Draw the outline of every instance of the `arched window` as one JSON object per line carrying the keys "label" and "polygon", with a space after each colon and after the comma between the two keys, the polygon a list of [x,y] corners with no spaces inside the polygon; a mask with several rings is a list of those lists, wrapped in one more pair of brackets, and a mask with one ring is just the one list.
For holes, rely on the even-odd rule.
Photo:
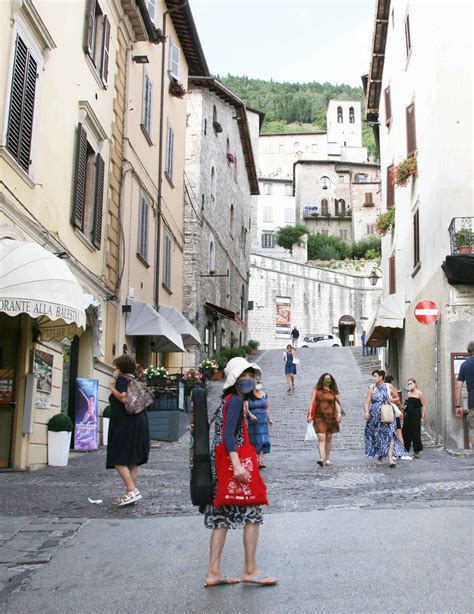
{"label": "arched window", "polygon": [[328,205],[328,200],[326,199],[322,199],[321,202],[321,215],[324,216],[328,216],[329,212]]}
{"label": "arched window", "polygon": [[344,199],[340,199],[339,202],[339,211],[341,214],[342,215],[346,215],[346,204]]}
{"label": "arched window", "polygon": [[331,183],[329,177],[325,176],[324,176],[320,178],[320,182],[319,182],[322,188],[323,189],[327,190],[328,189],[331,187]]}
{"label": "arched window", "polygon": [[242,249],[246,249],[244,247],[245,235],[245,231],[244,226],[241,227],[240,236],[240,241]]}
{"label": "arched window", "polygon": [[215,104],[213,107],[213,123],[216,122],[217,122],[217,110]]}
{"label": "arched window", "polygon": [[214,242],[211,240],[209,244],[209,272],[210,274],[214,274],[216,269],[215,264],[215,249]]}
{"label": "arched window", "polygon": [[351,106],[349,109],[349,122],[351,123],[355,123],[355,116],[354,107]]}
{"label": "arched window", "polygon": [[226,140],[226,155],[227,157],[229,153],[230,155],[230,142],[228,137]]}
{"label": "arched window", "polygon": [[233,237],[234,229],[234,225],[235,211],[234,206],[235,205],[231,204],[230,209],[230,222],[229,227],[230,233]]}
{"label": "arched window", "polygon": [[244,253],[246,252],[247,236],[248,232],[246,228],[244,230],[243,245],[243,249]]}
{"label": "arched window", "polygon": [[244,319],[245,311],[245,287],[246,286],[242,285],[241,295],[240,304],[240,315],[241,319]]}
{"label": "arched window", "polygon": [[216,190],[216,174],[214,166],[212,167],[211,168],[211,200],[215,202]]}
{"label": "arched window", "polygon": [[294,142],[293,148],[294,152],[298,152],[300,148],[300,146],[299,142]]}
{"label": "arched window", "polygon": [[231,285],[230,270],[228,266],[226,271],[227,275],[226,286],[226,296],[228,300],[230,298],[231,290]]}
{"label": "arched window", "polygon": [[337,122],[339,123],[343,123],[343,111],[341,106],[338,106],[337,109]]}
{"label": "arched window", "polygon": [[204,135],[207,135],[207,119],[204,119]]}

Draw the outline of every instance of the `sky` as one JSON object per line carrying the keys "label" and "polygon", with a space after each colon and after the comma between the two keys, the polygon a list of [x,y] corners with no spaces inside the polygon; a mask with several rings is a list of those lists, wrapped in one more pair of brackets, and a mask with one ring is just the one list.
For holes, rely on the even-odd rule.
{"label": "sky", "polygon": [[315,81],[337,83],[346,83],[353,86],[361,86],[361,75],[368,73],[376,0],[189,0],[204,51],[211,73],[223,76],[230,74],[277,81],[302,82]]}

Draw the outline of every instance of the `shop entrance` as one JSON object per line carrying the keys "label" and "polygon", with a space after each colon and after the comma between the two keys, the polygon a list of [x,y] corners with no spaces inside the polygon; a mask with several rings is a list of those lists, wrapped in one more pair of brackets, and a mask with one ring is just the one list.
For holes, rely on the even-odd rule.
{"label": "shop entrance", "polygon": [[355,320],[352,316],[348,315],[343,315],[340,319],[338,325],[339,331],[339,335],[341,342],[343,346],[351,346],[355,345],[355,334],[356,324]]}
{"label": "shop entrance", "polygon": [[11,462],[11,455],[12,435],[14,412],[16,404],[16,374],[18,357],[17,352],[19,344],[19,317],[12,318],[2,314],[0,317],[0,468],[5,468],[10,466]]}

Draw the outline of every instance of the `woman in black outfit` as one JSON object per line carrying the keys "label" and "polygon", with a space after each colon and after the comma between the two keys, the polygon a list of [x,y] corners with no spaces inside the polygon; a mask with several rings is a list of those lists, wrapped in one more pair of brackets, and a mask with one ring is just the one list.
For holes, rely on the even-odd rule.
{"label": "woman in black outfit", "polygon": [[129,380],[134,377],[136,366],[135,360],[130,355],[123,355],[115,359],[114,364],[118,370],[115,377],[111,383],[111,393],[109,400],[111,407],[111,415],[109,427],[106,468],[110,469],[115,468],[125,484],[126,493],[116,499],[115,503],[119,506],[125,506],[140,500],[142,496],[136,486],[138,474],[138,466],[147,463],[149,454],[150,442],[147,412],[143,411],[134,415],[127,414],[125,407]]}
{"label": "woman in black outfit", "polygon": [[406,399],[404,421],[402,430],[405,448],[408,453],[413,442],[414,457],[418,459],[423,448],[421,437],[421,423],[425,424],[426,412],[426,402],[423,392],[417,389],[416,379],[410,378],[407,383],[409,393]]}

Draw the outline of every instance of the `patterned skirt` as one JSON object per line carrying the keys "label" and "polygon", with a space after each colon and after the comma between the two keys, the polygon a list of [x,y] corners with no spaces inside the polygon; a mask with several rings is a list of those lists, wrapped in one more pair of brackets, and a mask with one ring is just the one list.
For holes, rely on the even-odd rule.
{"label": "patterned skirt", "polygon": [[[220,528],[235,529],[239,529],[244,528],[247,523],[252,523],[263,524],[263,516],[261,506],[241,506],[233,505],[216,507],[211,504],[206,507],[204,518],[204,523],[207,528],[212,529]],[[215,418],[215,433],[211,448],[211,467],[214,497],[215,497],[217,486],[217,477],[215,465],[215,447],[221,443],[222,439],[222,429],[223,405]],[[243,445],[243,429],[242,425],[236,437],[236,442],[238,446]]]}

